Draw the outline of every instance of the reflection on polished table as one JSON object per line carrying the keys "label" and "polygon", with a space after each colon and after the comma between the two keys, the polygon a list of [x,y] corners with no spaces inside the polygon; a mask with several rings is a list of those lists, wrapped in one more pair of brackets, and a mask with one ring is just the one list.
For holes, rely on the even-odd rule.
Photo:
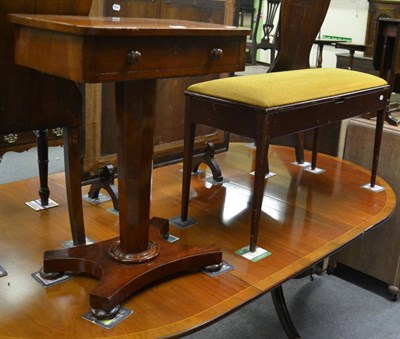
{"label": "reflection on polished table", "polygon": [[[72,279],[45,289],[29,276],[41,265],[43,250],[57,247],[69,237],[64,178],[62,174],[52,175],[49,181],[55,199],[61,202],[60,207],[40,214],[24,207],[22,203],[37,187],[33,179],[1,186],[0,199],[2,208],[0,230],[2,236],[0,264],[9,272],[7,277],[0,278],[0,318],[1,336],[62,337],[88,338],[99,337],[160,338],[198,329],[272,290],[308,267],[374,229],[391,216],[395,203],[394,191],[382,180],[377,178],[377,184],[386,188],[377,194],[359,187],[369,180],[370,172],[354,164],[321,154],[319,164],[327,171],[317,176],[289,163],[293,162],[293,148],[272,146],[270,152],[270,167],[278,175],[269,179],[266,187],[260,227],[259,246],[270,251],[271,255],[254,263],[234,253],[247,244],[251,209],[249,205],[253,176],[249,173],[254,170],[254,148],[248,145],[232,143],[228,152],[215,155],[230,182],[214,186],[203,180],[204,174],[193,178],[191,196],[191,213],[198,220],[198,224],[183,230],[171,226],[171,234],[180,238],[179,243],[191,246],[215,242],[223,251],[223,259],[233,266],[233,270],[216,277],[210,277],[201,271],[178,275],[174,278],[150,285],[126,300],[123,305],[134,313],[111,330],[106,330],[80,318],[89,310],[84,301],[97,282],[85,276],[76,275]],[[154,169],[151,211],[163,218],[179,215],[181,190],[180,164]],[[84,200],[85,217],[88,225],[88,236],[96,241],[102,241],[118,235],[118,217],[106,209],[112,207],[111,201],[97,206]],[[306,152],[306,159],[310,160],[311,154]]]}
{"label": "reflection on polished table", "polygon": [[[118,18],[15,14],[8,17],[15,26],[15,58],[17,64],[72,81],[83,83],[116,82],[116,108],[118,135],[119,214],[120,237],[91,245],[46,252],[44,256],[43,274],[71,271],[92,274],[101,281],[90,294],[91,311],[98,317],[114,316],[120,303],[136,291],[154,281],[178,272],[220,263],[222,252],[214,245],[190,247],[183,245],[171,245],[163,239],[168,236],[168,219],[150,218],[150,197],[152,170],[155,91],[157,78],[230,72],[243,70],[245,61],[245,47],[247,30],[219,25],[186,21],[131,18]],[[75,140],[75,150],[79,148],[79,140]]]}

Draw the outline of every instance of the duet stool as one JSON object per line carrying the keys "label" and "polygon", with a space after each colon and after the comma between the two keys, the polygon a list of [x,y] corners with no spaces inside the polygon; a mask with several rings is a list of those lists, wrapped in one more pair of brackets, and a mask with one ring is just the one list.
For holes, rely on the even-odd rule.
{"label": "duet stool", "polygon": [[281,136],[300,132],[371,112],[377,112],[374,153],[369,187],[373,189],[375,185],[385,111],[385,104],[389,86],[385,80],[369,74],[349,70],[337,69],[317,68],[233,77],[204,82],[192,85],[185,91],[186,99],[186,112],[185,116],[182,203],[181,218],[183,223],[188,220],[188,207],[195,132],[196,124],[205,125],[254,139],[256,147],[255,172],[253,189],[250,232],[250,251],[255,252],[257,244],[258,229],[266,175],[269,171],[268,158],[268,150],[271,139]]}

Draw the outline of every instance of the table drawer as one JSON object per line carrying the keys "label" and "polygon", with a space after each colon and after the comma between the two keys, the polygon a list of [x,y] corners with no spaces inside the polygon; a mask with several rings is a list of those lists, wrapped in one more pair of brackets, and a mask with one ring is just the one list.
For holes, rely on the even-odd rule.
{"label": "table drawer", "polygon": [[[66,17],[57,18],[53,21],[45,16],[44,24],[31,18],[22,19],[16,15],[14,19],[19,23],[15,27],[15,60],[17,64],[45,73],[82,83],[91,83],[188,76],[235,72],[244,70],[247,30],[238,30],[234,27],[218,26],[202,23],[183,22],[190,28],[179,27],[179,21],[173,21],[177,26],[171,26],[172,21],[136,19],[114,22],[109,18],[100,19],[93,22],[83,17],[76,18]],[[22,26],[25,21],[34,27]],[[39,25],[44,25],[47,29],[42,29]],[[74,26],[79,19],[80,25]]]}
{"label": "table drawer", "polygon": [[90,59],[94,60],[92,67],[93,76],[95,81],[105,81],[122,80],[121,76],[126,75],[126,79],[164,77],[190,74],[195,75],[207,73],[216,73],[229,72],[240,69],[241,62],[240,58],[244,53],[244,45],[242,39],[237,38],[225,39],[197,37],[136,37],[131,39],[114,37],[96,37],[95,46],[91,49],[95,54]]}

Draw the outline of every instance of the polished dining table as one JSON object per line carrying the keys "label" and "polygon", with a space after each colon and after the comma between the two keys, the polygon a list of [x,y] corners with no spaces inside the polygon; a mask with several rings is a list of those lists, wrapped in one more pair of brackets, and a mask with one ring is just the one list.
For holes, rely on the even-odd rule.
{"label": "polished dining table", "polygon": [[[216,245],[189,246],[168,243],[169,220],[156,217],[150,218],[154,121],[154,107],[156,94],[156,82],[158,78],[234,72],[244,70],[246,37],[248,30],[235,27],[197,22],[158,19],[12,14],[7,18],[14,25],[15,37],[15,61],[19,65],[77,83],[94,83],[115,82],[118,158],[119,216],[119,237],[92,244],[63,249],[45,251],[41,274],[49,280],[65,272],[76,272],[89,274],[99,279],[97,286],[90,292],[90,305],[93,314],[99,318],[109,318],[117,313],[121,303],[133,293],[153,282],[180,272],[202,267],[216,268],[222,261],[222,253]],[[71,135],[72,141],[66,151],[66,169],[67,185],[80,182],[81,171],[77,170],[80,159],[80,135]],[[79,192],[73,189],[68,204],[75,204],[81,197]],[[81,208],[82,204],[77,204],[75,209]]]}
{"label": "polished dining table", "polygon": [[[198,224],[183,229],[171,225],[171,235],[180,239],[176,242],[190,246],[215,242],[223,253],[223,261],[231,267],[222,274],[209,275],[200,270],[184,272],[151,284],[124,300],[123,309],[132,313],[109,330],[81,318],[89,312],[86,300],[97,281],[85,275],[73,274],[61,283],[45,288],[30,276],[41,265],[44,249],[57,247],[68,235],[68,214],[66,201],[64,173],[53,174],[48,178],[52,194],[60,203],[60,207],[40,214],[20,204],[36,190],[36,178],[1,185],[0,193],[0,264],[9,274],[0,278],[0,338],[22,337],[39,338],[176,338],[201,329],[237,311],[231,321],[243,318],[248,326],[240,333],[271,337],[279,333],[278,319],[272,314],[270,294],[282,289],[287,295],[287,307],[276,308],[280,318],[291,313],[293,323],[289,330],[292,338],[294,324],[299,334],[312,333],[316,324],[328,333],[332,326],[340,326],[343,317],[355,315],[358,311],[354,308],[345,309],[345,314],[337,315],[331,311],[345,303],[357,303],[358,293],[352,297],[339,289],[330,289],[330,285],[337,277],[319,272],[312,281],[306,277],[296,283],[287,281],[300,276],[325,258],[360,239],[373,236],[373,232],[383,232],[396,206],[395,191],[382,179],[377,176],[377,184],[386,189],[377,193],[360,187],[370,179],[370,171],[350,162],[320,153],[319,163],[326,171],[317,175],[292,164],[294,156],[293,148],[271,145],[269,157],[271,169],[277,174],[269,179],[265,189],[260,225],[259,246],[268,251],[269,255],[257,261],[251,261],[236,252],[247,245],[250,219],[255,149],[254,145],[232,142],[228,151],[216,154],[216,159],[223,169],[227,181],[220,185],[210,185],[211,171],[202,165],[200,173],[192,177],[190,211]],[[151,209],[163,218],[171,218],[180,214],[181,200],[181,163],[157,168],[153,172]],[[112,201],[96,205],[83,200],[88,237],[100,242],[118,235],[118,216],[110,212]],[[319,300],[318,306],[313,303],[318,293],[332,293],[337,297],[336,301]],[[214,331],[221,338],[233,333],[231,328],[225,324]],[[385,318],[379,323],[370,323],[371,328],[385,327]],[[324,322],[326,310],[330,310],[331,323]],[[258,299],[259,307],[256,312],[251,304]],[[311,157],[311,152],[305,151],[307,162]],[[304,287],[293,290],[293,284]],[[371,309],[369,315],[373,318],[375,312]],[[90,189],[86,186],[82,188],[85,193]],[[264,324],[260,332],[259,321]],[[375,252],[375,243],[370,249]]]}

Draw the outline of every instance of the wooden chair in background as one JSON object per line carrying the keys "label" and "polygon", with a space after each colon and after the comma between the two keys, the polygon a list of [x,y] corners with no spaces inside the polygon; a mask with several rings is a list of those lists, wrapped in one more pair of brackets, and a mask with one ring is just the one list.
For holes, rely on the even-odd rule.
{"label": "wooden chair in background", "polygon": [[[310,68],[310,53],[313,45],[324,20],[330,4],[330,0],[312,1],[291,1],[283,0],[287,3],[281,5],[278,33],[280,38],[277,41],[276,47],[279,52],[276,58],[267,72],[276,72]],[[295,150],[296,162],[300,165],[304,165],[304,134],[302,130],[294,136],[295,142]],[[311,165],[312,170],[316,169],[318,146],[318,129],[314,129],[313,150]],[[303,25],[306,20],[308,25]]]}
{"label": "wooden chair in background", "polygon": [[[281,0],[259,0],[258,5],[258,9],[254,29],[252,29],[252,33],[251,40],[247,43],[247,47],[250,53],[250,61],[252,65],[257,65],[257,58],[256,58],[258,49],[262,49],[266,51],[270,49],[270,62],[271,64],[274,60],[276,52],[276,42],[277,44],[276,36],[271,35],[275,26],[275,22],[274,22]],[[260,40],[258,37],[258,31],[261,24],[262,30],[262,36]],[[263,8],[265,8],[265,16],[262,16]]]}
{"label": "wooden chair in background", "polygon": [[73,242],[76,245],[86,244],[82,207],[81,190],[80,133],[81,115],[83,111],[83,102],[81,90],[75,83],[31,70],[15,65],[14,58],[14,41],[12,25],[7,22],[7,13],[16,13],[54,14],[71,15],[88,15],[92,4],[92,0],[33,0],[28,2],[20,0],[0,0],[0,57],[1,61],[0,66],[0,134],[16,133],[37,130],[41,188],[39,193],[42,199],[47,200],[49,193],[47,186],[47,129],[60,127],[64,127],[64,141],[65,169],[68,204]]}

